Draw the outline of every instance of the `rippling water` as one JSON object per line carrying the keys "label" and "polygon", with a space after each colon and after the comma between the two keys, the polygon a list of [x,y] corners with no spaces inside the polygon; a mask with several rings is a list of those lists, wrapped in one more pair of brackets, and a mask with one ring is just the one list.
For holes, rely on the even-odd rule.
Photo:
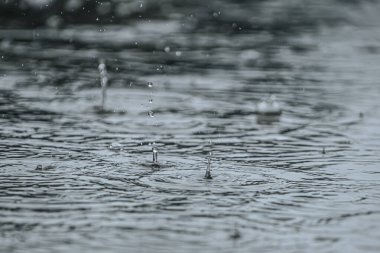
{"label": "rippling water", "polygon": [[[309,11],[293,9],[298,1],[271,1],[264,3],[260,1],[211,1],[218,9],[204,9],[201,5],[187,6],[186,12],[156,19],[143,18],[128,24],[73,24],[63,28],[9,29],[3,27],[0,34],[0,252],[191,252],[196,250],[206,252],[380,252],[380,177],[379,173],[380,135],[380,20],[377,14],[380,6],[369,2],[347,5],[337,1],[332,5],[315,4]],[[284,112],[278,119],[262,121],[256,111],[257,102],[274,93]],[[104,112],[100,112],[101,94],[98,67],[99,59],[105,59],[110,80]],[[204,179],[209,151],[211,156],[212,181]],[[153,145],[159,150],[159,167],[151,165]],[[257,24],[251,13],[254,6],[258,6]]]}

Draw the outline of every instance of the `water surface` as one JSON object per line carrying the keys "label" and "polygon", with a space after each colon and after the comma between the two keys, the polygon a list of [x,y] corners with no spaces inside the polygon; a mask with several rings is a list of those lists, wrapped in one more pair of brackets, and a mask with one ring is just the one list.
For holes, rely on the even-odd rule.
{"label": "water surface", "polygon": [[[377,16],[379,5],[368,1],[348,4],[337,1],[305,7],[294,1],[214,1],[207,7],[197,2],[179,7],[172,1],[164,1],[164,8],[156,12],[146,7],[141,18],[136,13],[113,24],[82,20],[62,20],[68,24],[59,28],[46,25],[31,28],[12,23],[0,30],[0,252],[192,252],[196,250],[204,252],[380,252],[380,185],[379,180],[380,128],[380,20]],[[256,112],[256,103],[274,93],[283,110],[279,118],[263,122]],[[100,59],[105,59],[109,80],[104,112],[100,112],[101,94],[98,66]],[[211,150],[212,180],[204,179],[208,155]],[[160,167],[152,166],[152,146],[157,147]]]}

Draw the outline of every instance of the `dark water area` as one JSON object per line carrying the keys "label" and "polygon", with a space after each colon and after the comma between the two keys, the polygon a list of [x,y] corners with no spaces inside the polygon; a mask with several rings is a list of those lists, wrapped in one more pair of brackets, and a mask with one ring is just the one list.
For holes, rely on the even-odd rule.
{"label": "dark water area", "polygon": [[[291,0],[250,1],[246,0],[178,1],[171,0],[153,1],[102,1],[0,0],[0,252],[342,252],[380,252],[380,22],[378,1],[311,1]],[[274,101],[280,113],[269,115],[261,109]],[[158,163],[152,163],[152,147],[158,151]],[[101,83],[105,84],[103,110]],[[208,165],[212,178],[204,178]]]}

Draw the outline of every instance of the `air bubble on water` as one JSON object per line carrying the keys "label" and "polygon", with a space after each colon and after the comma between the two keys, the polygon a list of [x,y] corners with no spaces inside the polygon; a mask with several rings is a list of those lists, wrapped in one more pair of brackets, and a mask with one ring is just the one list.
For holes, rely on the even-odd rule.
{"label": "air bubble on water", "polygon": [[217,17],[220,16],[221,12],[219,11],[217,12],[213,12],[213,17]]}
{"label": "air bubble on water", "polygon": [[112,143],[107,147],[111,150],[121,150],[119,151],[123,150],[123,145],[117,142],[114,142]]}
{"label": "air bubble on water", "polygon": [[260,101],[257,105],[257,113],[260,115],[270,115],[277,116],[281,115],[282,111],[282,109],[279,103],[277,102],[276,97],[275,95],[270,95],[270,96]]}

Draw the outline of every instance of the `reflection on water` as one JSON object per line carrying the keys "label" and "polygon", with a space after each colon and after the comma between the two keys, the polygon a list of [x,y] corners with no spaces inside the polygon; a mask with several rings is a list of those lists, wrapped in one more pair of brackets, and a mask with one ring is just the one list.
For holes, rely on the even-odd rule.
{"label": "reflection on water", "polygon": [[[0,34],[0,238],[1,252],[126,252],[191,252],[195,250],[211,252],[331,252],[378,252],[380,232],[379,156],[380,146],[380,104],[379,100],[380,20],[374,13],[380,6],[370,1],[329,1],[318,3],[307,1],[212,1],[206,6],[200,1],[146,1],[103,1],[102,8],[90,1],[83,1],[92,14],[79,15],[82,1],[53,2],[48,9],[32,7],[34,1],[24,1],[19,9],[0,2],[0,11],[2,23]],[[21,9],[27,14],[25,20],[14,18]],[[53,9],[64,14],[50,16]],[[104,18],[114,16],[111,23]]]}

